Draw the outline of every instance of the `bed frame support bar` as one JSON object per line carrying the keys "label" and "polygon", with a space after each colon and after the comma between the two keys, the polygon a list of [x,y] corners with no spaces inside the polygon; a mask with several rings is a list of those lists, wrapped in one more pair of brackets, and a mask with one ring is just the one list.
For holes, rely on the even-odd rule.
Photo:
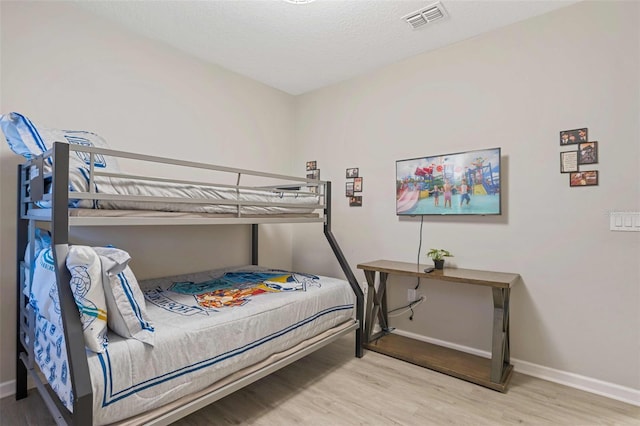
{"label": "bed frame support bar", "polygon": [[324,233],[353,291],[356,296],[356,318],[359,323],[359,327],[356,331],[356,346],[355,351],[356,357],[361,358],[363,355],[363,342],[364,310],[364,293],[346,259],[331,230],[331,182],[326,182],[325,189],[325,205],[324,214],[325,218],[324,229]]}
{"label": "bed frame support bar", "polygon": [[258,261],[259,261],[258,257],[259,251],[258,247],[259,239],[259,231],[258,224],[252,224],[252,265],[259,265]]}
{"label": "bed frame support bar", "polygon": [[71,275],[66,266],[66,260],[69,249],[69,218],[67,208],[69,204],[69,184],[68,180],[69,158],[69,145],[62,143],[54,143],[53,152],[54,161],[53,166],[53,187],[52,196],[53,206],[51,227],[53,255],[56,266],[56,277],[64,331],[67,355],[71,376],[74,401],[73,423],[79,425],[88,425],[93,423],[92,408],[93,402],[89,368],[86,353],[84,336],[79,314],[70,285]]}
{"label": "bed frame support bar", "polygon": [[[27,368],[21,359],[21,354],[28,353],[21,340],[21,327],[24,322],[23,317],[23,313],[25,308],[24,304],[22,284],[21,280],[22,274],[20,270],[20,262],[17,262],[16,280],[17,310],[17,319],[16,324],[17,328],[16,353],[16,391],[15,395],[16,401],[28,397],[27,381],[28,373]],[[22,206],[21,201],[23,190],[21,186],[23,170],[21,164],[18,168],[18,179],[17,226],[17,248],[16,259],[22,259],[26,250],[28,235],[28,221],[22,218]]]}

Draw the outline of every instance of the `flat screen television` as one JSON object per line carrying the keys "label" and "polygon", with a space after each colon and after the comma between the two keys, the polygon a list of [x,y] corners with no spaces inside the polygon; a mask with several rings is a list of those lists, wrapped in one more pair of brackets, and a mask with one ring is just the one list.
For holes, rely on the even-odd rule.
{"label": "flat screen television", "polygon": [[490,148],[449,154],[430,156],[396,161],[396,214],[402,216],[433,215],[501,215],[501,148]]}

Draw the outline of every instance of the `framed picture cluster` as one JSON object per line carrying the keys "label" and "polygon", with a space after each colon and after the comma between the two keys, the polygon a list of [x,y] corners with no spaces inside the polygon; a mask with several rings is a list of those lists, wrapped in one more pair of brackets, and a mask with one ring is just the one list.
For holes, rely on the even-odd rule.
{"label": "framed picture cluster", "polygon": [[[317,167],[317,161],[306,161],[306,178],[311,179],[320,180],[320,171]],[[318,185],[308,185],[309,192],[318,193]]]}
{"label": "framed picture cluster", "polygon": [[592,186],[598,185],[599,178],[598,174],[598,170],[582,170],[584,166],[592,165],[598,163],[598,141],[589,141],[588,134],[588,128],[577,129],[560,131],[560,146],[574,148],[572,150],[560,152],[560,172],[569,174],[569,187]]}
{"label": "framed picture cluster", "polygon": [[345,194],[349,199],[349,205],[352,207],[362,207],[362,196],[355,193],[361,193],[363,190],[363,178],[359,174],[359,168],[346,168],[346,178],[349,179],[346,183],[345,190]]}

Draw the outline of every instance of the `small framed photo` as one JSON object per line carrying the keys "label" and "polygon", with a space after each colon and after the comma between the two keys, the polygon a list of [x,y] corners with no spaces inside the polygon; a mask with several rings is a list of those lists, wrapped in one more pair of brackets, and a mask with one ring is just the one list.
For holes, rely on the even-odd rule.
{"label": "small framed photo", "polygon": [[306,176],[308,180],[309,179],[313,179],[318,180],[320,179],[320,171],[319,169],[315,169],[313,170],[309,170],[309,171]]}
{"label": "small framed photo", "polygon": [[359,168],[347,168],[346,171],[346,178],[357,178],[359,175]]}
{"label": "small framed photo", "polygon": [[570,173],[570,187],[594,186],[598,185],[598,171],[585,171],[583,172],[574,172]]}
{"label": "small framed photo", "polygon": [[597,148],[598,142],[594,141],[592,142],[585,142],[579,144],[578,155],[578,164],[594,164],[598,163],[598,152]]}
{"label": "small framed photo", "polygon": [[560,146],[568,145],[577,144],[581,142],[588,142],[588,128],[580,128],[582,129],[565,130],[560,132]]}
{"label": "small framed photo", "polygon": [[346,188],[345,195],[348,197],[350,197],[354,195],[354,183],[352,182],[347,182],[346,185],[345,190]]}
{"label": "small framed photo", "polygon": [[566,151],[560,153],[560,169],[561,173],[565,173],[576,172],[578,171],[578,151]]}
{"label": "small framed photo", "polygon": [[311,186],[307,188],[308,190],[308,192],[313,193],[318,193],[318,186]]}
{"label": "small framed photo", "polygon": [[355,178],[354,179],[354,192],[362,192],[363,182],[363,178],[361,177],[357,177]]}
{"label": "small framed photo", "polygon": [[361,207],[362,205],[362,196],[353,196],[349,198],[349,206],[352,207]]}
{"label": "small framed photo", "polygon": [[316,170],[317,168],[317,161],[310,161],[306,162],[306,170],[308,171],[312,170]]}

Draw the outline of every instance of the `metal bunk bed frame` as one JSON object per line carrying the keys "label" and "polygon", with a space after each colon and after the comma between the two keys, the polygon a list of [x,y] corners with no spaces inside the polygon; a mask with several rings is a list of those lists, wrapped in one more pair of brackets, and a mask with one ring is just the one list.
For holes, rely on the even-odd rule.
{"label": "metal bunk bed frame", "polygon": [[[93,397],[82,327],[69,282],[71,277],[65,263],[68,252],[70,226],[163,225],[250,224],[252,229],[251,246],[252,264],[258,265],[258,224],[266,223],[323,222],[325,236],[356,297],[356,320],[353,325],[336,335],[330,336],[302,350],[193,401],[174,411],[164,413],[145,424],[162,425],[169,424],[301,358],[351,331],[355,331],[355,356],[361,358],[363,353],[364,295],[331,229],[331,182],[294,177],[171,159],[166,158],[56,142],[51,150],[18,166],[17,257],[17,303],[16,380],[16,400],[28,397],[27,380],[30,375],[57,424],[89,425],[93,423]],[[94,176],[109,176],[113,174],[97,172],[94,168],[96,154],[238,174],[236,186],[226,185],[236,190],[250,187],[239,186],[241,175],[287,180],[298,185],[319,185],[320,198],[325,200],[316,206],[324,211],[316,217],[255,217],[240,214],[242,205],[267,205],[263,202],[221,201],[213,203],[237,206],[237,217],[209,218],[195,218],[155,217],[151,218],[91,217],[70,217],[68,208],[70,196],[74,199],[113,199],[114,195],[96,194],[93,183]],[[74,397],[72,414],[62,406],[57,397],[38,375],[33,351],[35,315],[23,293],[24,269],[28,267],[22,260],[28,241],[34,241],[36,222],[49,222],[67,354]],[[90,159],[89,193],[69,192],[69,154],[74,151],[87,153]],[[50,217],[33,214],[33,205],[39,201],[51,201]],[[147,180],[164,180],[118,173],[118,177]],[[289,192],[294,186],[290,183],[272,188]],[[52,162],[52,173],[45,173],[44,165],[47,160]],[[34,244],[30,244],[30,258],[34,259]],[[50,193],[45,193],[45,187],[50,181],[51,189]],[[124,197],[126,201],[136,197]]]}

